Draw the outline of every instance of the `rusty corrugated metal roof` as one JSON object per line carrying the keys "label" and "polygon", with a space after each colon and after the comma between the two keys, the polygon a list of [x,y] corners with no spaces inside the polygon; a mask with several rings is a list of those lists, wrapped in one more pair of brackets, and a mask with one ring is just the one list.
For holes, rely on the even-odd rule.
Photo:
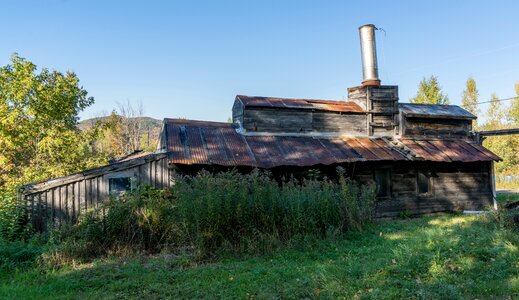
{"label": "rusty corrugated metal roof", "polygon": [[237,95],[235,100],[241,101],[245,107],[261,107],[282,108],[305,109],[340,112],[361,113],[367,112],[356,103],[351,101],[317,100],[313,99],[297,99],[287,98],[265,97],[253,96]]}
{"label": "rusty corrugated metal roof", "polygon": [[474,142],[456,139],[425,139],[402,139],[401,142],[419,156],[426,160],[448,162],[464,162],[487,161],[497,161],[501,160],[500,158],[489,150]]}
{"label": "rusty corrugated metal roof", "polygon": [[171,119],[165,119],[167,137],[169,163],[191,165],[196,164],[230,166],[244,166],[266,168],[282,166],[303,166],[326,165],[338,163],[369,161],[411,161],[418,160],[441,162],[466,162],[500,160],[497,156],[480,145],[466,140],[428,139],[414,139],[408,138],[399,140],[395,139],[364,137],[329,137],[307,136],[277,136],[273,135],[247,136],[238,133],[232,124],[211,122]]}

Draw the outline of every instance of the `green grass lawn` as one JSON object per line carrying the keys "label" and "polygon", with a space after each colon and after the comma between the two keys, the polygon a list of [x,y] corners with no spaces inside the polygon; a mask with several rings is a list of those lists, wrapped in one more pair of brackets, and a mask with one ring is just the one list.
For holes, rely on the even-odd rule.
{"label": "green grass lawn", "polygon": [[499,203],[505,204],[509,202],[512,202],[519,201],[519,193],[498,193],[496,196]]}
{"label": "green grass lawn", "polygon": [[496,222],[488,221],[485,216],[434,216],[415,219],[382,221],[363,232],[350,234],[346,239],[308,242],[310,246],[279,251],[272,254],[258,257],[225,258],[213,263],[196,264],[187,257],[168,256],[142,257],[106,259],[52,271],[37,269],[4,272],[0,277],[0,299],[40,299],[99,298],[116,299],[139,298],[147,299],[166,298],[242,299],[247,298],[267,299],[336,298],[400,299],[405,298],[442,299],[487,299],[519,297],[519,233],[499,228]]}

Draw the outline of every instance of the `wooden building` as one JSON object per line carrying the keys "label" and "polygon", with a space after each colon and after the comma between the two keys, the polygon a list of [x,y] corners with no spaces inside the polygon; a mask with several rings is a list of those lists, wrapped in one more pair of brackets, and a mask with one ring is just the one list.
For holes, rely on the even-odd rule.
{"label": "wooden building", "polygon": [[[238,169],[246,172],[255,168],[268,169],[274,174],[299,174],[316,168],[327,174],[333,174],[338,166],[343,167],[351,177],[363,183],[371,183],[377,186],[377,217],[393,217],[402,213],[417,214],[485,209],[495,205],[495,191],[493,177],[493,162],[501,159],[481,145],[472,128],[472,122],[476,117],[458,106],[399,103],[397,86],[381,85],[377,72],[374,40],[371,36],[371,48],[363,43],[364,80],[362,85],[348,89],[348,101],[276,98],[237,95],[232,106],[232,123],[209,122],[180,119],[165,119],[158,143],[157,154],[130,158],[118,163],[55,180],[28,185],[21,190],[21,197],[29,201],[29,209],[39,222],[56,219],[56,208],[74,219],[82,208],[87,208],[104,199],[111,193],[111,184],[118,193],[117,185],[131,188],[129,182],[167,187],[172,184],[173,173],[195,173],[202,169],[217,170]],[[374,25],[361,26],[361,41],[365,32],[374,34]],[[365,47],[371,50],[371,56],[365,57]]]}
{"label": "wooden building", "polygon": [[168,154],[170,168],[174,167],[175,172],[192,173],[203,168],[214,170],[229,168],[251,169],[256,168],[269,169],[275,174],[300,173],[310,169],[318,169],[331,176],[338,165],[346,169],[351,177],[364,183],[375,183],[378,189],[377,215],[383,217],[397,216],[403,212],[411,214],[485,209],[494,205],[493,162],[501,159],[473,139],[472,122],[476,117],[457,106],[448,105],[398,104],[397,86],[362,86],[349,89],[350,101],[339,101],[237,96],[233,108],[233,124],[175,119],[165,119],[159,149]]}
{"label": "wooden building", "polygon": [[110,195],[115,195],[130,190],[140,184],[148,185],[160,188],[168,188],[171,182],[168,170],[167,155],[163,153],[137,153],[115,161],[109,165],[76,173],[66,176],[29,184],[22,187],[19,191],[19,197],[26,203],[28,215],[34,227],[38,230],[44,230],[48,224],[60,224],[66,222],[73,222],[86,210],[98,207],[100,203],[107,200]]}

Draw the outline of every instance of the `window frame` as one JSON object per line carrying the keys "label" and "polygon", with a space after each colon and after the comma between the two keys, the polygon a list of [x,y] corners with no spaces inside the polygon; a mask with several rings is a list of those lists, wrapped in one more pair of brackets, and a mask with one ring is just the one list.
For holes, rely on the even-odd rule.
{"label": "window frame", "polygon": [[[434,189],[432,172],[428,170],[422,169],[417,169],[416,172],[416,193],[418,197],[432,197],[434,194]],[[420,189],[420,180],[421,175],[426,178],[427,178],[427,192],[421,192]]]}
{"label": "window frame", "polygon": [[[135,181],[132,176],[119,176],[117,177],[112,177],[108,178],[108,193],[111,195],[120,195],[129,192],[133,191],[135,189],[134,185],[134,181]],[[121,190],[115,190],[113,191],[111,190],[112,186],[112,181],[115,180],[119,180],[121,179],[127,179],[129,183],[129,189]]]}
{"label": "window frame", "polygon": [[[391,181],[392,175],[392,171],[390,167],[385,167],[373,170],[373,178],[375,182],[376,190],[376,198],[379,199],[387,199],[392,197],[392,179]],[[380,195],[380,187],[379,180],[377,180],[381,174],[383,174],[382,178],[385,183],[386,189],[383,195]]]}
{"label": "window frame", "polygon": [[[132,191],[136,189],[138,184],[137,179],[137,174],[132,170],[130,171],[126,170],[128,171],[117,172],[109,174],[108,173],[105,177],[104,175],[105,184],[105,188],[107,195],[111,196],[115,196],[117,198],[120,196]],[[129,178],[130,184],[130,188],[129,190],[121,191],[111,191],[110,188],[110,181],[114,179],[119,179],[122,178]]]}

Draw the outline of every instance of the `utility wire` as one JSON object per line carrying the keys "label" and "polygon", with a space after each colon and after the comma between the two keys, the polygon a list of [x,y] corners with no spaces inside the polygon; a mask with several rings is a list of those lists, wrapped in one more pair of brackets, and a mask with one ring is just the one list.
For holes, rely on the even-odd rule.
{"label": "utility wire", "polygon": [[476,103],[476,105],[480,105],[481,104],[497,102],[506,101],[516,99],[519,97],[512,97],[508,98],[498,99],[492,100],[481,102]]}

